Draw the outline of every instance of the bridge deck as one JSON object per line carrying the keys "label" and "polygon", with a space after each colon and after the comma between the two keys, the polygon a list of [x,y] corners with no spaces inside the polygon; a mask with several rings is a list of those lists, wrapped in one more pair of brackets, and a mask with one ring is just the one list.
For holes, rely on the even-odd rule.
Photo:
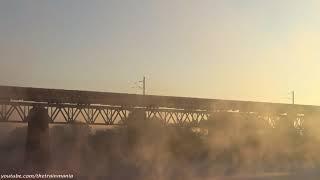
{"label": "bridge deck", "polygon": [[131,111],[142,108],[146,113],[147,118],[160,120],[166,125],[170,124],[180,126],[194,126],[199,125],[201,121],[208,120],[212,113],[230,111],[247,114],[252,113],[256,114],[259,118],[264,118],[270,121],[270,116],[279,116],[285,114],[290,114],[296,117],[295,124],[301,124],[301,115],[320,114],[320,106],[300,105],[260,102],[208,99],[180,97],[161,96],[128,94],[116,93],[53,89],[33,88],[6,86],[0,86],[0,122],[26,122],[29,110],[35,106],[42,106],[47,108],[52,123],[67,123],[82,122],[90,124],[97,124],[116,125],[123,124],[128,118]]}
{"label": "bridge deck", "polygon": [[7,86],[0,86],[0,100],[4,101],[15,100],[38,102],[53,103],[89,104],[97,104],[115,106],[144,107],[153,107],[160,108],[158,107],[180,109],[198,109],[211,111],[214,110],[238,110],[244,112],[249,112],[272,111],[276,112],[280,111],[287,112],[301,112],[299,113],[320,111],[320,106],[302,105],[298,105],[275,103],[263,102],[241,101],[214,99],[191,98],[187,97],[157,96],[153,95],[146,95],[146,96],[134,94],[115,93],[71,90],[70,90],[35,88]]}

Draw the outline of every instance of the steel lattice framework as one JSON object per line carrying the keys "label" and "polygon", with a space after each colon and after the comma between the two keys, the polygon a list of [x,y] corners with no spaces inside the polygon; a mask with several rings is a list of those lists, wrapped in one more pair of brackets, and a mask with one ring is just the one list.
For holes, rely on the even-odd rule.
{"label": "steel lattice framework", "polygon": [[302,129],[305,120],[308,115],[312,115],[319,114],[320,108],[316,106],[294,105],[272,103],[252,102],[223,100],[190,98],[161,96],[147,96],[128,94],[94,92],[33,88],[29,88],[5,86],[0,86],[0,122],[27,122],[28,113],[33,107],[40,106],[48,109],[48,114],[52,123],[83,123],[95,125],[125,125],[130,118],[130,114],[136,110],[142,110],[145,114],[146,118],[150,120],[159,120],[163,125],[182,126],[180,127],[190,126],[194,127],[215,117],[215,113],[220,112],[230,112],[242,114],[249,117],[253,117],[258,120],[263,120],[273,127],[277,125],[280,120],[290,117],[295,128]]}
{"label": "steel lattice framework", "polygon": [[145,111],[147,119],[155,119],[160,121],[164,125],[187,126],[197,126],[201,121],[208,120],[209,114],[207,111],[196,111],[172,109],[148,108],[143,108],[139,107],[135,108],[131,107],[121,107],[97,105],[86,105],[64,104],[51,104],[28,102],[0,102],[0,122],[27,122],[27,117],[30,109],[36,106],[40,106],[48,109],[49,116],[52,123],[83,123],[99,125],[123,125],[129,117],[130,112],[132,112],[136,109]]}

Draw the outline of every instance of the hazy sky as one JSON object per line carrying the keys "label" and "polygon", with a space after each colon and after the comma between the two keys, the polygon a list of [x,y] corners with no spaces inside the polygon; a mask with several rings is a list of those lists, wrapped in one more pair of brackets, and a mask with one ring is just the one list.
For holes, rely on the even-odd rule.
{"label": "hazy sky", "polygon": [[83,1],[77,0],[0,0],[0,84],[7,85],[122,92],[139,93],[137,89],[132,88],[135,82],[140,80],[143,75],[147,75],[147,93],[152,94],[229,99],[267,101],[280,102],[290,102],[290,90],[296,90],[296,103],[320,105],[320,5],[317,1],[297,0],[192,0],[169,1],[107,0],[96,1],[92,0]]}

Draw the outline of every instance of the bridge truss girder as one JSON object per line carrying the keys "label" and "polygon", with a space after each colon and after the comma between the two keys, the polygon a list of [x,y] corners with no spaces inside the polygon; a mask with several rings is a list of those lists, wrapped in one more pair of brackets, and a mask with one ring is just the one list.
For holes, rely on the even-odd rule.
{"label": "bridge truss girder", "polygon": [[0,102],[0,122],[27,122],[28,113],[34,106],[40,106],[48,109],[48,113],[50,118],[50,123],[83,123],[95,125],[124,125],[129,118],[130,113],[137,109],[143,109],[147,119],[160,121],[165,126],[169,125],[176,126],[198,126],[201,121],[208,120],[210,114],[206,111],[187,110],[175,109],[148,108],[134,107],[118,107],[114,106],[92,105],[63,104],[35,103],[31,102]]}

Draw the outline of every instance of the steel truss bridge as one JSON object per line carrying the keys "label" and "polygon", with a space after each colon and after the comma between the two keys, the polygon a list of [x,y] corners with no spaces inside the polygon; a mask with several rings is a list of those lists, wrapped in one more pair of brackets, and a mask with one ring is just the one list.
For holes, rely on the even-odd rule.
{"label": "steel truss bridge", "polygon": [[212,99],[208,99],[177,97],[128,94],[102,92],[50,89],[4,86],[0,86],[0,122],[19,122],[26,123],[29,111],[34,107],[43,107],[47,109],[50,119],[50,123],[64,123],[68,124],[83,123],[94,125],[125,125],[130,118],[130,113],[140,110],[144,112],[147,119],[154,119],[159,120],[164,126],[197,127],[203,122],[207,122],[215,118],[215,113],[224,112],[236,113],[247,116],[252,116],[265,121],[272,126],[276,126],[277,122],[285,117],[290,117],[294,126],[301,129],[305,120],[309,116],[313,116],[320,113],[320,107],[307,105],[297,105],[261,102],[239,101]]}

